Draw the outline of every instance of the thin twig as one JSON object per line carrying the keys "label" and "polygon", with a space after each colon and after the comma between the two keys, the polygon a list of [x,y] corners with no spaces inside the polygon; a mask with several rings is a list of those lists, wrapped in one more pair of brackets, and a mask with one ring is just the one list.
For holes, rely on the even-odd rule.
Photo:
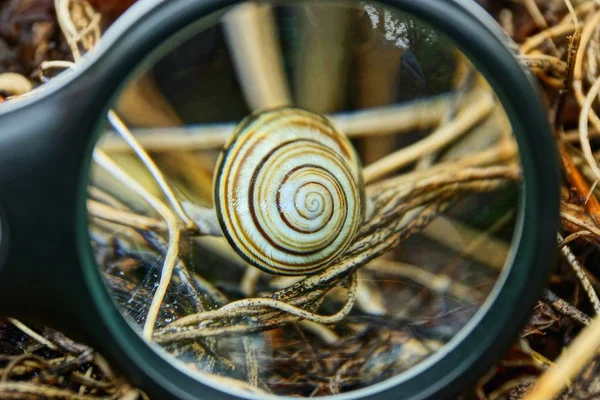
{"label": "thin twig", "polygon": [[[581,39],[573,71],[573,86],[576,98],[580,106],[583,108],[586,102],[586,97],[583,91],[583,72],[584,56],[593,34],[594,30],[599,23],[600,25],[600,11],[597,11],[586,24],[581,35]],[[596,131],[600,131],[600,119],[593,109],[589,111],[589,119]]]}
{"label": "thin twig", "polygon": [[170,324],[169,327],[196,324],[206,320],[231,316],[241,312],[246,315],[252,315],[251,309],[258,307],[266,307],[283,311],[309,321],[321,324],[334,324],[341,321],[349,312],[353,306],[356,295],[357,283],[356,275],[353,275],[347,301],[343,307],[333,315],[327,316],[323,316],[309,312],[284,302],[267,298],[254,298],[239,300],[228,304],[217,310],[186,316]]}
{"label": "thin twig", "polygon": [[[563,85],[559,92],[556,102],[554,120],[554,125],[556,132],[562,132],[563,118],[563,114],[566,102],[566,96],[571,89],[576,74],[575,73],[577,62],[577,58],[580,47],[581,35],[580,25],[578,19],[577,14],[573,12],[571,15],[575,27],[574,32],[569,41],[567,59],[567,75]],[[570,8],[571,11],[572,7],[569,0],[564,0]]]}
{"label": "thin twig", "polygon": [[558,248],[560,249],[566,245],[578,239],[583,237],[586,238],[593,238],[597,236],[597,234],[595,234],[589,231],[580,231],[572,234],[567,237],[560,243],[559,242]]}
{"label": "thin twig", "polygon": [[139,195],[153,208],[157,211],[166,222],[169,238],[169,245],[162,269],[160,282],[153,297],[143,329],[143,336],[149,340],[152,335],[160,307],[169,284],[178,254],[179,250],[179,241],[180,233],[175,216],[161,201],[151,194],[146,191],[138,182],[126,173],[111,159],[101,149],[95,149],[93,155],[94,159],[99,165],[110,173],[132,190]]}
{"label": "thin twig", "polygon": [[[563,221],[567,221],[577,226],[598,237],[600,237],[600,229],[592,224],[580,219],[566,211],[561,211],[560,216]],[[558,245],[561,247],[566,243],[566,239]]]}
{"label": "thin twig", "polygon": [[282,106],[291,104],[291,99],[284,71],[282,58],[270,6],[266,4],[252,3],[246,3],[238,6],[227,14],[225,20],[225,31],[232,54],[237,73],[242,85],[247,102],[251,109],[255,110]]}
{"label": "thin twig", "polygon": [[448,161],[434,165],[424,170],[417,170],[370,185],[368,186],[374,190],[379,190],[402,185],[411,182],[415,182],[426,179],[444,173],[456,171],[457,172],[465,169],[503,163],[514,158],[518,155],[518,150],[515,142],[503,141],[487,150],[470,154],[457,159]]}
{"label": "thin twig", "polygon": [[[584,156],[589,166],[595,175],[596,179],[600,180],[600,169],[594,157],[589,140],[588,127],[588,123],[591,109],[594,102],[600,91],[600,80],[598,78],[588,93],[580,114],[579,126],[580,138],[580,142]],[[590,195],[592,195],[593,190],[590,190]]]}
{"label": "thin twig", "polygon": [[478,102],[464,111],[452,122],[443,126],[433,133],[424,139],[408,147],[397,151],[367,166],[363,170],[363,174],[364,178],[367,183],[372,182],[419,159],[424,155],[442,148],[458,138],[484,118],[492,111],[494,102],[491,95],[486,95]]}
{"label": "thin twig", "polygon": [[545,290],[544,295],[544,300],[548,302],[552,308],[563,315],[568,317],[584,325],[591,325],[592,319],[588,316],[572,305],[559,297],[550,290]]}
{"label": "thin twig", "polygon": [[[87,209],[90,216],[121,225],[134,228],[150,230],[165,231],[167,230],[167,224],[163,221],[127,211],[119,210],[112,207],[93,200],[87,200]],[[186,229],[182,224],[181,229]]]}
{"label": "thin twig", "polygon": [[185,223],[188,229],[194,229],[195,225],[194,221],[188,217],[178,200],[159,169],[143,148],[139,143],[125,124],[113,110],[110,110],[107,115],[110,122],[121,136],[134,151],[147,168],[161,188],[167,198],[176,212]]}
{"label": "thin twig", "polygon": [[[569,264],[572,268],[574,272],[579,279],[596,313],[600,315],[600,300],[595,292],[593,287],[587,276],[583,270],[581,265],[577,259],[568,246],[563,246],[560,250],[567,260]],[[560,234],[557,234],[558,240],[558,244],[565,240]]]}
{"label": "thin twig", "polygon": [[[448,108],[450,103],[447,94],[441,96],[418,100],[403,104],[329,115],[326,116],[340,132],[352,139],[397,134],[429,129],[437,125]],[[137,129],[133,131],[137,140],[146,151],[159,152],[164,152],[190,150],[207,150],[221,148],[226,142],[235,128],[236,123],[223,123],[221,124],[206,124],[197,126]],[[113,134],[105,134],[99,141],[97,145],[106,152],[119,152],[132,151],[129,146]]]}
{"label": "thin twig", "polygon": [[527,54],[531,52],[536,48],[542,44],[547,40],[556,37],[563,36],[572,32],[575,31],[576,27],[573,23],[564,23],[555,26],[543,31],[538,34],[527,39],[520,49],[522,54]]}
{"label": "thin twig", "polygon": [[12,323],[16,327],[20,330],[40,343],[53,350],[57,350],[57,346],[53,343],[49,341],[39,334],[18,320],[13,318],[8,318],[8,321]]}
{"label": "thin twig", "polygon": [[523,3],[531,16],[536,25],[541,29],[547,29],[548,25],[535,0],[524,0]]}
{"label": "thin twig", "polygon": [[366,268],[371,271],[388,275],[397,276],[408,279],[429,289],[439,295],[444,295],[448,293],[454,297],[466,301],[476,302],[482,300],[482,295],[475,290],[459,282],[454,282],[451,278],[446,275],[436,275],[420,267],[403,263],[381,259],[377,259],[368,264]]}
{"label": "thin twig", "polygon": [[[567,179],[572,186],[578,193],[582,200],[588,197],[591,190],[590,186],[575,165],[571,156],[564,145],[559,142],[558,145],[558,149],[565,175]],[[586,207],[595,223],[600,225],[600,203],[595,196],[591,196],[585,204]]]}
{"label": "thin twig", "polygon": [[[0,395],[4,398],[14,398],[14,396],[21,396],[20,398],[27,396],[38,396],[37,398],[59,399],[70,400],[98,400],[98,397],[78,394],[66,389],[62,389],[49,385],[39,383],[23,382],[0,382]],[[112,396],[110,397],[105,397],[106,400],[116,398]]]}

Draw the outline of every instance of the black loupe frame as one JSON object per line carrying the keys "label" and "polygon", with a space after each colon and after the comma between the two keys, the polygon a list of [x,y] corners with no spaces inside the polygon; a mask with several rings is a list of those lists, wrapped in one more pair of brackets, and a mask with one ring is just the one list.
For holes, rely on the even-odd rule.
{"label": "black loupe frame", "polygon": [[[224,399],[225,393],[174,366],[133,331],[114,305],[105,288],[93,257],[87,231],[86,190],[93,146],[99,126],[114,95],[143,59],[165,40],[202,17],[240,2],[233,0],[146,0],[136,4],[117,21],[103,37],[97,49],[79,64],[76,70],[41,87],[37,94],[4,103],[0,109],[0,314],[55,327],[97,349],[134,384],[146,391],[154,399]],[[411,14],[435,27],[454,41],[486,78],[502,102],[517,138],[524,172],[523,199],[518,223],[522,229],[515,239],[511,266],[504,271],[488,300],[463,330],[444,348],[406,373],[374,386],[334,398],[422,399],[451,397],[472,384],[496,362],[514,341],[539,296],[555,258],[555,242],[559,211],[559,171],[556,150],[545,111],[536,86],[515,59],[495,21],[472,0],[386,0],[381,3]]]}

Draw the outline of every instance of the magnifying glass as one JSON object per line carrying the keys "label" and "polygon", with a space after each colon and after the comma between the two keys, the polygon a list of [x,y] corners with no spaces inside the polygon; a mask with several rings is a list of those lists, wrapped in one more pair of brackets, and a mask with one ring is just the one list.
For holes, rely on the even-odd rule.
{"label": "magnifying glass", "polygon": [[423,399],[448,397],[461,391],[485,372],[512,343],[538,297],[552,262],[558,211],[558,165],[544,110],[533,84],[495,23],[472,2],[407,1],[201,1],[145,1],[132,7],[106,32],[97,48],[72,70],[51,80],[35,95],[2,104],[0,119],[0,314],[53,326],[94,347],[153,398],[192,399],[306,397]]}

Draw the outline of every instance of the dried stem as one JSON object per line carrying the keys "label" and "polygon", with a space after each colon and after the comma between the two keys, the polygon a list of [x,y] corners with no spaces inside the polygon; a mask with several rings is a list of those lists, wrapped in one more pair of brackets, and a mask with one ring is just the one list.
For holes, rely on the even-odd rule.
{"label": "dried stem", "polygon": [[588,127],[588,123],[592,106],[600,91],[600,80],[598,78],[590,90],[587,96],[580,114],[579,126],[580,134],[580,143],[586,160],[589,166],[595,175],[597,180],[600,180],[600,169],[594,157],[589,140]]}
{"label": "dried stem", "polygon": [[36,340],[36,341],[53,350],[57,350],[57,346],[53,343],[49,341],[26,325],[21,322],[17,320],[12,318],[8,318],[8,321],[14,325],[29,336]]}
{"label": "dried stem", "polygon": [[484,96],[481,100],[465,110],[452,122],[444,125],[426,138],[410,146],[397,151],[367,166],[363,170],[364,179],[367,183],[375,181],[421,158],[426,154],[433,152],[442,148],[458,138],[488,115],[492,111],[494,103],[491,95]]}
{"label": "dried stem", "polygon": [[[101,219],[106,221],[125,226],[140,229],[148,230],[167,231],[167,224],[163,221],[137,214],[132,212],[120,210],[111,207],[93,200],[87,200],[87,209],[90,216]],[[182,225],[179,229],[186,229]]]}
{"label": "dried stem", "polygon": [[459,282],[455,282],[448,275],[437,275],[427,271],[421,267],[383,259],[377,259],[368,264],[366,268],[371,271],[378,273],[405,278],[425,287],[439,295],[444,295],[448,294],[461,300],[476,303],[482,300],[482,296],[473,289]]}
{"label": "dried stem", "polygon": [[589,212],[592,218],[596,224],[600,224],[600,203],[595,196],[587,197],[591,192],[590,186],[575,165],[571,156],[563,144],[559,142],[558,149],[566,179],[578,193],[581,199],[588,199],[585,204],[586,208]]}
{"label": "dried stem", "polygon": [[[581,265],[577,259],[568,246],[563,246],[561,249],[562,254],[563,254],[569,263],[577,277],[578,277],[590,301],[596,312],[596,313],[600,315],[600,300],[595,292],[593,287],[587,276],[583,270]],[[558,233],[558,243],[560,243],[564,240],[562,236]]]}
{"label": "dried stem", "polygon": [[110,122],[120,135],[135,152],[136,154],[148,169],[158,184],[176,212],[185,223],[188,229],[194,229],[195,225],[194,220],[190,219],[181,206],[175,195],[158,168],[124,123],[114,111],[110,110],[108,113],[108,118]]}
{"label": "dried stem", "polygon": [[53,386],[39,383],[25,382],[0,382],[0,395],[4,398],[8,399],[17,397],[22,399],[25,395],[30,397],[26,398],[31,398],[30,396],[37,396],[37,398],[50,398],[48,399],[58,398],[68,400],[97,400],[99,397],[77,394],[65,389],[60,389]]}
{"label": "dried stem", "polygon": [[238,6],[226,15],[225,30],[230,48],[232,52],[238,76],[241,82],[247,102],[252,110],[276,107],[291,104],[289,90],[286,80],[276,32],[269,5],[251,3],[246,3]]}
{"label": "dried stem", "polygon": [[[84,0],[54,0],[57,17],[61,30],[69,45],[74,59],[77,63],[85,52],[91,50],[100,39],[101,34],[100,29],[100,21],[101,15],[95,12],[88,2]],[[77,6],[78,10],[75,20],[73,17],[72,8]]]}
{"label": "dried stem", "polygon": [[544,293],[544,300],[548,302],[552,307],[554,309],[563,315],[568,317],[584,325],[591,325],[592,319],[588,316],[564,300],[560,298],[550,290],[546,290]]}
{"label": "dried stem", "polygon": [[548,25],[535,0],[524,0],[523,3],[537,26],[541,29],[547,29]]}
{"label": "dried stem", "polygon": [[[429,129],[437,125],[450,106],[447,94],[423,100],[414,101],[407,104],[396,105],[345,113],[334,114],[327,116],[340,132],[351,138],[359,138],[406,133],[416,130],[422,130]],[[225,143],[235,128],[236,123],[224,123],[220,124],[192,126],[182,128],[176,127],[145,129],[134,129],[135,138],[146,151],[159,152],[220,149]],[[107,152],[122,152],[131,151],[130,147],[113,135],[105,135],[98,143],[99,147]]]}
{"label": "dried stem", "polygon": [[134,179],[127,174],[100,149],[95,149],[94,154],[94,159],[99,165],[140,196],[153,208],[157,211],[166,222],[169,238],[169,246],[161,272],[161,277],[159,285],[152,300],[148,315],[144,324],[143,333],[144,337],[149,339],[152,335],[160,307],[169,284],[178,254],[179,250],[179,242],[180,232],[178,228],[176,218],[170,210],[158,199],[149,193]]}
{"label": "dried stem", "polygon": [[552,38],[566,35],[575,31],[576,27],[573,23],[563,23],[550,28],[543,31],[538,34],[527,39],[520,49],[522,54],[526,54],[531,53],[534,49],[538,47],[546,41],[552,39]]}

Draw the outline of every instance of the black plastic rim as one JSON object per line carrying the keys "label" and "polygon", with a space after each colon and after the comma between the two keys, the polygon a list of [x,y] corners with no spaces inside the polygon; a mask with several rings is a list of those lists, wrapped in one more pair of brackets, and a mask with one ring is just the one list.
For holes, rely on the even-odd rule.
{"label": "black plastic rim", "polygon": [[10,238],[9,234],[10,230],[7,224],[8,219],[7,218],[2,204],[0,204],[0,272],[2,271],[2,267],[6,258],[8,250],[10,247]]}
{"label": "black plastic rim", "polygon": [[[513,342],[539,296],[554,258],[555,234],[558,224],[558,162],[545,111],[533,85],[503,41],[502,35],[494,20],[470,0],[387,0],[379,2],[412,14],[440,30],[462,50],[486,78],[502,102],[518,141],[525,179],[521,232],[513,239],[518,242],[511,267],[506,268],[486,303],[456,337],[441,350],[406,373],[368,388],[332,397],[350,399],[376,396],[381,399],[407,399],[446,398],[460,392],[484,373]],[[90,97],[74,108],[81,114],[75,117],[62,113],[66,122],[58,127],[47,127],[71,139],[73,154],[50,146],[54,159],[69,160],[65,166],[82,165],[77,171],[64,171],[64,182],[58,190],[66,200],[63,205],[56,200],[55,218],[46,217],[46,222],[60,224],[64,236],[60,246],[71,251],[76,246],[79,258],[65,256],[63,265],[60,259],[53,273],[44,272],[50,286],[61,287],[55,276],[70,279],[74,289],[69,293],[57,295],[54,309],[63,308],[62,324],[73,331],[85,331],[84,337],[137,385],[154,398],[207,399],[222,399],[228,396],[208,380],[203,382],[172,365],[157,347],[148,345],[130,326],[117,310],[105,288],[91,252],[85,203],[91,156],[95,141],[95,130],[113,96],[143,59],[165,40],[199,19],[223,8],[241,2],[237,0],[149,0],[136,4],[107,32],[95,54],[89,57],[71,77],[52,82],[38,95],[8,104],[0,118],[11,123],[10,111],[33,114],[38,104],[49,109],[42,116],[49,115],[51,101],[73,102],[88,92]],[[19,242],[23,229],[14,231],[14,245],[26,251],[26,245]],[[15,200],[8,198],[9,224],[15,205]],[[23,274],[12,267],[9,277],[24,279]],[[26,260],[26,256],[15,256],[11,246],[9,260]],[[45,177],[44,172],[28,172],[33,176]],[[76,205],[76,212],[68,214],[70,205]],[[76,225],[72,232],[65,227],[70,223]],[[78,317],[69,322],[68,313]],[[40,285],[41,293],[50,296]],[[0,170],[0,184],[4,181]]]}

